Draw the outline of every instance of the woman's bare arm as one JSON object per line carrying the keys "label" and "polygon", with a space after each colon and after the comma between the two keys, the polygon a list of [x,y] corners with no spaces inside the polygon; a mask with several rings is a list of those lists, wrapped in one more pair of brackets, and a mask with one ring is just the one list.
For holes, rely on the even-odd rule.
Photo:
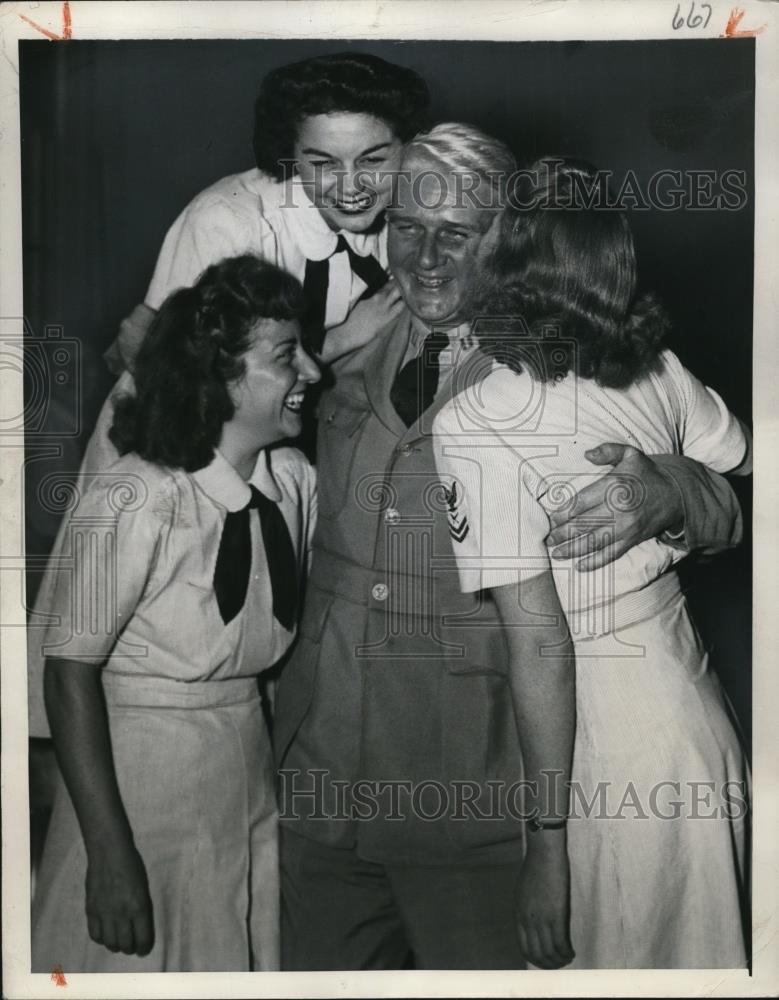
{"label": "woman's bare arm", "polygon": [[[523,759],[525,781],[538,791],[525,796],[526,812],[535,811],[541,824],[567,817],[570,775],[575,729],[575,675],[573,647],[550,570],[521,584],[499,587],[492,591],[509,646],[510,682]],[[566,826],[535,831],[529,825],[526,854],[518,886],[518,929],[523,952],[532,963],[543,968],[558,968],[569,963],[574,955],[569,936],[569,873]]]}
{"label": "woman's bare arm", "polygon": [[132,831],[122,802],[115,772],[107,714],[98,664],[47,657],[44,676],[44,696],[56,755],[79,822],[87,854],[86,908],[89,933],[94,940],[113,951],[142,955],[148,954],[154,943],[153,914],[145,867],[134,843]]}

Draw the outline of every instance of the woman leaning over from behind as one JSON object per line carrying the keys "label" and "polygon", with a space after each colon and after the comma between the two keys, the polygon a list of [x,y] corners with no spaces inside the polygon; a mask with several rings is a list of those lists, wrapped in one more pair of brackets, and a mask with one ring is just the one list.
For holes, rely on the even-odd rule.
{"label": "woman leaning over from behind", "polygon": [[[586,452],[606,439],[652,454],[682,453],[722,473],[747,474],[751,464],[748,435],[717,394],[700,383],[661,342],[669,323],[653,296],[636,297],[635,249],[625,214],[575,206],[576,190],[587,190],[598,177],[590,167],[549,159],[531,166],[515,193],[515,204],[531,208],[505,214],[503,247],[482,305],[481,348],[498,361],[475,392],[459,394],[436,421],[437,457],[443,477],[458,484],[459,543],[454,544],[463,590],[491,589],[512,651],[512,690],[528,780],[538,781],[538,795],[527,803],[542,813],[527,825],[527,852],[518,887],[518,934],[529,961],[543,967],[743,967],[746,962],[745,929],[748,769],[724,695],[710,670],[673,566],[683,554],[659,539],[641,543],[600,571],[578,574],[572,560],[552,563],[546,547],[550,514],[595,476]],[[695,782],[711,789],[702,820]],[[641,483],[631,496],[614,496],[615,504],[640,503]],[[563,783],[572,778],[570,799]]]}
{"label": "woman leaning over from behind", "polygon": [[[282,267],[303,284],[303,324],[309,344],[326,364],[368,341],[400,312],[403,303],[393,280],[388,280],[384,215],[404,143],[428,122],[429,93],[419,74],[369,54],[346,52],[312,58],[275,68],[264,78],[255,108],[254,139],[256,167],[220,179],[198,194],[176,219],[165,237],[144,302],[123,322],[119,337],[105,358],[120,377],[102,409],[83,458],[80,473],[89,475],[106,470],[119,456],[109,434],[116,400],[134,391],[135,356],[164,300],[179,288],[191,286],[208,266],[227,257],[250,254]],[[28,637],[30,736],[47,737],[49,733],[43,702],[43,662],[38,631],[32,629]],[[49,573],[43,579],[35,601],[35,615],[50,615],[53,598]],[[312,452],[314,426],[310,405],[304,441]],[[52,560],[61,555],[65,537],[60,529],[52,550]]]}
{"label": "woman leaning over from behind", "polygon": [[162,245],[145,299],[123,323],[119,337],[105,358],[118,374],[133,365],[134,355],[159,304],[177,287],[191,284],[207,265],[225,257],[249,252],[282,266],[303,283],[312,346],[327,363],[367,341],[401,309],[400,294],[388,276],[384,216],[404,143],[428,124],[429,94],[424,80],[415,72],[367,53],[345,52],[311,58],[278,67],[265,75],[256,101],[253,143],[257,167],[220,179],[198,194],[174,221]]}
{"label": "woman leaning over from behind", "polygon": [[46,634],[45,698],[55,748],[64,779],[51,820],[33,906],[33,970],[49,972],[58,966],[74,972],[239,971],[278,969],[278,892],[276,811],[271,750],[255,678],[283,656],[295,636],[298,594],[314,519],[314,472],[297,449],[273,445],[298,434],[304,391],[319,379],[318,368],[301,348],[299,321],[304,306],[299,282],[275,266],[244,255],[210,266],[192,288],[180,289],[163,303],[137,358],[135,394],[118,401],[110,434],[122,458],[86,482],[66,525],[73,570],[58,573],[53,610],[63,623]]}

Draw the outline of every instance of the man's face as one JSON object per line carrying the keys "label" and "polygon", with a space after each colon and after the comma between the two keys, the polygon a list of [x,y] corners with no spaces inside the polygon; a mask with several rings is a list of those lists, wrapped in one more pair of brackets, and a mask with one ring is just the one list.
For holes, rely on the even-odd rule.
{"label": "man's face", "polygon": [[494,247],[498,229],[496,208],[479,207],[490,204],[490,189],[486,180],[473,187],[473,175],[456,175],[435,159],[415,152],[404,159],[394,202],[387,212],[389,266],[400,286],[405,301],[412,313],[430,325],[447,327],[456,325],[467,318],[470,298],[480,272]]}

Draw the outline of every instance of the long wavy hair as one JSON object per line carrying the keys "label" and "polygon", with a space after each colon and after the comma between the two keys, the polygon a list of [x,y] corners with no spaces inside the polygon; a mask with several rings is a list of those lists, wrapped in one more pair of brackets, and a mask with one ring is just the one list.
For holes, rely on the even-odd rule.
{"label": "long wavy hair", "polygon": [[254,148],[257,167],[282,182],[293,174],[294,145],[301,122],[309,116],[342,112],[368,114],[386,123],[401,142],[405,142],[428,124],[430,96],[426,83],[416,72],[368,54],[347,52],[312,58],[279,67],[265,76],[255,105]]}
{"label": "long wavy hair", "polygon": [[527,370],[538,380],[561,378],[571,370],[606,387],[625,388],[655,367],[670,324],[667,315],[653,294],[637,295],[636,257],[633,237],[624,212],[598,206],[592,199],[582,204],[582,191],[592,192],[599,183],[598,172],[587,163],[544,157],[516,175],[501,222],[502,229],[499,246],[479,288],[476,305],[476,331],[483,349],[516,370]]}
{"label": "long wavy hair", "polygon": [[301,284],[285,271],[254,256],[246,255],[225,259],[207,268],[193,287],[179,289],[165,300],[144,340],[136,361],[134,395],[126,394],[117,401],[109,437],[121,455],[131,451],[156,464],[193,471],[210,464],[224,425],[236,412],[229,388],[245,374],[244,356],[252,344],[254,329],[263,319],[292,320],[302,317],[304,302]]}

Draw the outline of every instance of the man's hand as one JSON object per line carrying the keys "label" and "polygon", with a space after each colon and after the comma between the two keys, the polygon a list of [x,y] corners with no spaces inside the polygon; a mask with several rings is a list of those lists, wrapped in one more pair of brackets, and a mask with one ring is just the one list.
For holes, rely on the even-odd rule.
{"label": "man's hand", "polygon": [[319,361],[328,364],[370,342],[378,332],[401,314],[403,302],[398,284],[391,276],[386,284],[369,299],[357,302],[345,321],[327,332]]}
{"label": "man's hand", "polygon": [[552,528],[546,540],[553,559],[566,559],[584,556],[576,564],[576,570],[591,571],[611,562],[642,541],[656,537],[666,531],[677,532],[683,529],[684,513],[682,498],[676,483],[642,452],[632,446],[615,443],[607,443],[585,452],[587,459],[595,465],[613,465],[613,469],[598,480],[581,490],[569,506],[549,516]]}

